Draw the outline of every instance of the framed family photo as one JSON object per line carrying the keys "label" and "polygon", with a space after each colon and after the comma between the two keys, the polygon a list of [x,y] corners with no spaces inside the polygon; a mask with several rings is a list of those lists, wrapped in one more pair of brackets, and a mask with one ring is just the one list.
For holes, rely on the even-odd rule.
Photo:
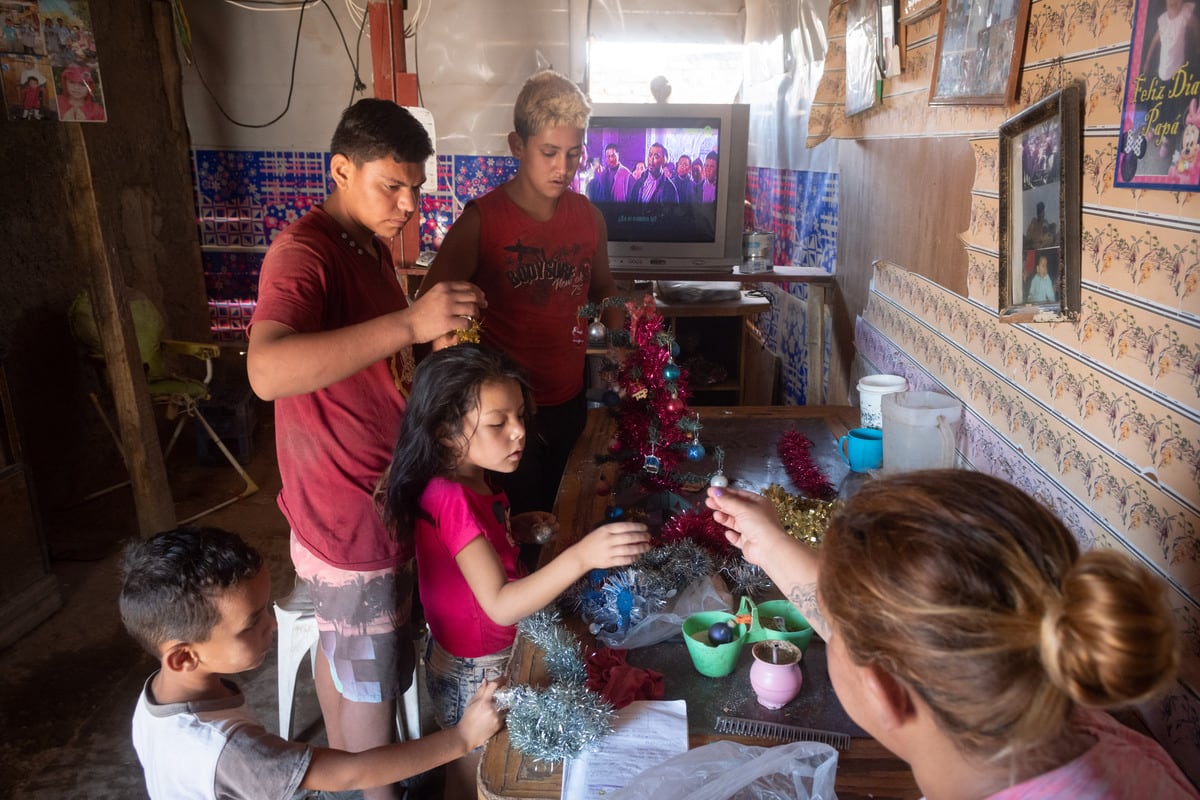
{"label": "framed family photo", "polygon": [[1200,24],[1192,3],[1178,0],[1137,0],[1134,15],[1127,80],[1121,119],[1114,186],[1179,191],[1200,191]]}
{"label": "framed family photo", "polygon": [[944,0],[929,103],[934,105],[957,104],[1004,105],[1014,100],[1019,73],[1031,0]]}
{"label": "framed family photo", "polygon": [[1056,322],[1077,319],[1080,308],[1080,262],[1082,93],[1078,84],[1071,84],[1007,120],[1000,128],[999,147],[1000,234],[999,251],[999,317],[1001,322]]}

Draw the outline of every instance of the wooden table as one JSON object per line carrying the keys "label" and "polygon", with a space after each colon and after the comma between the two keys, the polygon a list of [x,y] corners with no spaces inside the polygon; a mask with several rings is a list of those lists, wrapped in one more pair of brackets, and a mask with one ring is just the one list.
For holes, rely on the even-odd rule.
{"label": "wooden table", "polygon": [[[702,440],[709,449],[718,444],[726,451],[725,470],[733,485],[761,490],[773,482],[792,489],[775,447],[778,432],[794,426],[814,441],[814,460],[834,486],[843,486],[849,471],[835,452],[836,438],[858,424],[858,410],[848,407],[774,406],[770,407],[699,407]],[[603,520],[607,499],[594,489],[603,479],[609,483],[616,472],[616,464],[597,464],[595,455],[606,453],[616,425],[606,409],[589,410],[588,423],[567,464],[555,506],[560,523],[560,536],[544,549],[543,560],[551,559],[566,545],[572,543]],[[850,749],[839,752],[836,787],[840,800],[914,800],[922,796],[907,765],[871,738],[852,738]],[[561,795],[562,766],[540,771],[511,747],[505,730],[489,741],[481,760],[479,797],[488,800],[500,798],[538,798],[557,800]],[[515,682],[536,686],[547,685],[539,651],[519,637],[509,672]],[[748,744],[767,745],[775,743],[690,729],[689,746],[697,747],[722,737]],[[756,439],[745,432],[756,429],[765,432]],[[711,464],[696,465],[696,472],[711,470]],[[811,647],[821,647],[818,639]]]}

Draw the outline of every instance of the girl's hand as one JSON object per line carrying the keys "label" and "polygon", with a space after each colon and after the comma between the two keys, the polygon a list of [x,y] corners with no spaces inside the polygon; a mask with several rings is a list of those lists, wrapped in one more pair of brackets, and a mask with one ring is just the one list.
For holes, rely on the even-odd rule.
{"label": "girl's hand", "polygon": [[[541,544],[556,537],[559,532],[559,524],[557,518],[549,512],[537,511],[533,511],[515,515],[511,519],[512,529],[514,537],[518,542]],[[548,526],[550,533],[548,538],[539,541],[537,526]]]}
{"label": "girl's hand", "polygon": [[613,522],[595,529],[573,546],[585,571],[593,569],[601,569],[631,564],[642,554],[650,549],[650,535],[648,529],[644,524],[631,522]]}
{"label": "girl's hand", "polygon": [[787,539],[772,501],[764,496],[739,489],[709,487],[706,505],[713,510],[714,520],[727,528],[726,538],[742,551],[743,556],[749,563],[765,567],[773,555],[778,555],[776,548],[781,537]]}
{"label": "girl's hand", "polygon": [[497,682],[485,680],[466,705],[464,712],[456,727],[466,744],[469,751],[483,744],[503,726],[503,714],[497,708],[494,701],[494,694],[498,686]]}

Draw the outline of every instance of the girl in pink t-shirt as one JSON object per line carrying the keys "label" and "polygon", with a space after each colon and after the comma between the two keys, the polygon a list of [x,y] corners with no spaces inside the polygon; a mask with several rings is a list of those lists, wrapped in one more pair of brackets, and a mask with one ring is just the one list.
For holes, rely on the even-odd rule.
{"label": "girl in pink t-shirt", "polygon": [[[492,474],[514,472],[525,448],[525,432],[533,411],[530,390],[518,366],[502,354],[477,345],[462,344],[432,353],[417,368],[391,466],[385,480],[385,513],[397,536],[414,538],[420,596],[430,634],[426,652],[426,682],[439,726],[454,725],[477,686],[504,674],[515,637],[515,623],[543,608],[589,570],[629,565],[650,547],[647,527],[631,522],[613,522],[595,529],[532,574],[523,575],[518,560],[518,540],[535,542],[534,529],[541,524],[552,533],[557,524],[552,514],[537,511],[511,516],[506,495],[493,484]],[[453,764],[447,774],[446,797],[474,796],[475,755]]]}

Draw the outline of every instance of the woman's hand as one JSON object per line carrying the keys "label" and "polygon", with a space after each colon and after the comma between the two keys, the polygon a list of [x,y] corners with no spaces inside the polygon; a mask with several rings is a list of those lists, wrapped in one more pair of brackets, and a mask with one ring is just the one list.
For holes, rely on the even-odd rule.
{"label": "woman's hand", "polygon": [[733,488],[709,487],[706,505],[713,510],[714,520],[727,528],[726,537],[732,544],[740,549],[747,562],[766,568],[772,556],[777,556],[780,539],[787,539],[773,504],[767,497],[750,492]]}

